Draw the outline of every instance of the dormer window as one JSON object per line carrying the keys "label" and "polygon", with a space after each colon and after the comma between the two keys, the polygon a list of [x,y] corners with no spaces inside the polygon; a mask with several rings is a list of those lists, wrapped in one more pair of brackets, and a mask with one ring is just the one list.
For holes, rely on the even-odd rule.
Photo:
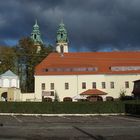
{"label": "dormer window", "polygon": [[135,71],[140,70],[140,66],[112,66],[111,69],[111,71]]}

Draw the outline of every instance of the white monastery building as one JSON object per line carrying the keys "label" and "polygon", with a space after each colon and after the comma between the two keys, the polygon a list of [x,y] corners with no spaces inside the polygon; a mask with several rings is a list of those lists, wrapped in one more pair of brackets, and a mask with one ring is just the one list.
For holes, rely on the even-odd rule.
{"label": "white monastery building", "polygon": [[66,97],[70,97],[74,102],[78,99],[85,99],[89,97],[89,96],[93,96],[97,97],[98,96],[105,100],[108,95],[114,98],[119,98],[120,94],[124,91],[125,95],[132,95],[133,85],[133,81],[140,79],[140,52],[82,52],[74,53],[68,52],[68,41],[67,32],[63,23],[61,23],[57,32],[56,49],[58,53],[52,53],[47,57],[39,64],[35,67],[35,97],[38,101],[42,101],[43,98],[50,98],[54,99],[57,94],[61,102]]}
{"label": "white monastery building", "polygon": [[35,70],[35,97],[42,100],[43,95],[46,99],[47,93],[51,92],[52,98],[56,92],[62,102],[64,97],[70,97],[74,100],[74,97],[79,95],[84,92],[90,89],[96,90],[97,89],[108,94],[101,96],[104,98],[107,96],[112,96],[113,98],[117,98],[121,95],[119,94],[124,91],[126,95],[131,95],[133,88],[133,81],[140,79],[140,52],[89,52],[83,53],[65,53],[62,55],[59,53],[52,53],[47,57],[39,64],[37,66]]}

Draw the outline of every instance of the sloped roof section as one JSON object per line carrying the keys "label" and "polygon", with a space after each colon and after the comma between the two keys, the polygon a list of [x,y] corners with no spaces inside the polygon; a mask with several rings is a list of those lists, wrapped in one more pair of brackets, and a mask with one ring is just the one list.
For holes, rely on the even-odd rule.
{"label": "sloped roof section", "polygon": [[41,63],[36,66],[35,71],[35,75],[61,75],[88,74],[133,74],[140,73],[140,52],[81,52],[79,53],[64,53],[63,55],[59,53],[53,53],[49,54],[49,56],[44,59]]}
{"label": "sloped roof section", "polygon": [[100,90],[96,89],[89,89],[85,91],[79,94],[82,95],[97,95],[95,96],[100,95],[106,95],[108,94]]}
{"label": "sloped roof section", "polygon": [[0,74],[1,77],[5,76],[16,77],[17,75],[12,72],[13,71],[9,70],[7,71],[1,75]]}

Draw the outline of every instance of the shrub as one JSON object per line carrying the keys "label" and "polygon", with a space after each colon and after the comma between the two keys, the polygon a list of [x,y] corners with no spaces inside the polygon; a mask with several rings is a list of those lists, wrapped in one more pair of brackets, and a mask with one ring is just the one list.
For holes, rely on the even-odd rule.
{"label": "shrub", "polygon": [[129,104],[138,102],[140,105],[140,100],[135,100],[133,101],[123,101],[105,102],[107,101],[103,102],[0,102],[0,112],[3,113],[32,113],[53,114],[60,113],[65,114],[63,113],[69,114],[73,114],[78,113],[76,114],[80,114],[103,113],[124,113],[125,111],[125,105],[126,103]]}
{"label": "shrub", "polygon": [[124,96],[119,99],[123,101],[129,100],[133,100],[133,97],[131,96]]}
{"label": "shrub", "polygon": [[125,112],[129,114],[136,115],[140,115],[140,102],[139,104],[133,103],[129,104],[125,104]]}

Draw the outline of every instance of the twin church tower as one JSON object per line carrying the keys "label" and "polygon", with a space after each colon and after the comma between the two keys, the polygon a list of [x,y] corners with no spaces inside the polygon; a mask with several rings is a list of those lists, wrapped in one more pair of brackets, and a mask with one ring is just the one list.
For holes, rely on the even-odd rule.
{"label": "twin church tower", "polygon": [[[57,32],[56,41],[56,51],[59,53],[68,53],[68,40],[67,31],[63,22],[62,21],[59,25]],[[37,24],[37,20],[36,20],[34,25],[33,28],[31,35],[31,39],[33,40],[34,44],[37,48],[37,52],[39,52],[41,49],[41,44],[43,44],[43,42],[41,38],[41,35],[38,23]]]}

